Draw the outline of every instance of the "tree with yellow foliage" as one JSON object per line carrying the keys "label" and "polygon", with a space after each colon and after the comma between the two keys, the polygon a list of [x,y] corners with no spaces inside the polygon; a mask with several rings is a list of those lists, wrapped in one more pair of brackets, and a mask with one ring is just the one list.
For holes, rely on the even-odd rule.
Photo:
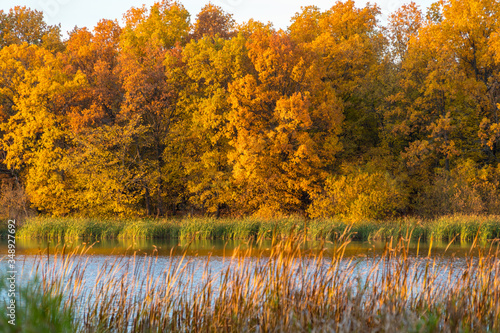
{"label": "tree with yellow foliage", "polygon": [[230,205],[231,197],[231,167],[228,161],[228,153],[232,149],[229,143],[231,138],[228,134],[229,113],[231,109],[229,86],[235,80],[245,75],[251,66],[246,49],[246,40],[241,33],[229,40],[222,38],[207,35],[198,41],[192,40],[185,48],[183,52],[183,59],[185,63],[185,71],[188,81],[183,92],[182,104],[187,117],[185,134],[186,142],[185,164],[187,175],[187,182],[191,205],[195,208],[212,214],[220,215],[221,209]]}
{"label": "tree with yellow foliage", "polygon": [[82,86],[86,84],[85,77],[80,73],[67,77],[62,71],[61,64],[51,52],[35,45],[13,45],[0,49],[0,62],[11,75],[7,82],[2,82],[3,94],[11,99],[13,114],[1,125],[0,129],[4,134],[1,141],[2,149],[6,151],[4,162],[8,168],[16,170],[24,180],[27,194],[34,205],[40,210],[57,215],[66,214],[72,212],[75,197],[71,184],[72,169],[65,163],[66,149],[72,144],[64,117],[72,106],[71,96]]}
{"label": "tree with yellow foliage", "polygon": [[309,61],[309,54],[292,40],[282,31],[276,31],[269,27],[257,27],[250,35],[246,46],[252,67],[249,73],[230,84],[230,94],[231,110],[229,116],[229,131],[231,138],[230,144],[234,149],[230,151],[229,158],[233,168],[233,179],[236,190],[235,197],[242,212],[270,215],[304,211],[310,203],[310,196],[318,187],[325,175],[324,171],[340,147],[338,140],[342,118],[341,105],[330,86],[321,81],[317,66]]}
{"label": "tree with yellow foliage", "polygon": [[155,4],[149,9],[143,7],[130,9],[125,16],[126,24],[121,36],[120,43],[121,52],[119,59],[120,76],[125,94],[125,99],[121,106],[121,116],[125,119],[134,119],[139,116],[142,125],[146,126],[147,131],[136,143],[141,161],[141,167],[148,176],[144,178],[143,191],[148,214],[164,215],[166,211],[165,199],[174,204],[181,184],[181,170],[178,160],[168,152],[178,148],[171,145],[176,143],[172,137],[173,129],[181,116],[176,100],[181,87],[177,87],[180,83],[172,76],[179,64],[180,48],[187,39],[189,31],[189,13],[180,3],[168,0],[164,0]]}
{"label": "tree with yellow foliage", "polygon": [[364,7],[357,8],[354,1],[349,0],[344,2],[338,1],[327,11],[321,13],[317,7],[305,7],[302,12],[295,16],[289,29],[291,37],[301,44],[304,48],[317,55],[316,61],[321,78],[325,82],[330,84],[342,101],[345,116],[341,138],[343,149],[342,156],[355,158],[379,142],[378,126],[380,121],[377,106],[383,98],[384,88],[386,84],[385,65],[382,61],[386,41],[377,23],[377,18],[381,10],[375,5],[368,4]]}
{"label": "tree with yellow foliage", "polygon": [[53,51],[61,50],[63,46],[61,40],[61,35],[60,26],[51,26],[46,24],[43,18],[43,12],[30,9],[24,6],[16,6],[7,13],[0,9],[0,48],[15,44],[27,43],[31,45],[37,45]]}

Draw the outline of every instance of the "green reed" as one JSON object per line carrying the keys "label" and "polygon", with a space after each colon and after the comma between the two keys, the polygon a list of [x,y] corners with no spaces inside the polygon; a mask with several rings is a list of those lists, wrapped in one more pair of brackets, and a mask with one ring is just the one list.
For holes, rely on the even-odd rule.
{"label": "green reed", "polygon": [[269,239],[275,234],[285,236],[292,230],[304,233],[309,240],[323,240],[333,241],[346,230],[350,230],[354,240],[362,241],[373,240],[385,240],[399,237],[412,229],[412,240],[429,241],[431,237],[436,241],[448,242],[453,239],[465,243],[472,242],[477,235],[480,242],[500,237],[500,216],[487,216],[457,215],[428,220],[413,218],[404,218],[387,221],[362,221],[352,224],[347,221],[329,219],[319,220],[308,220],[300,217],[269,220],[250,218],[231,219],[227,218],[218,219],[206,217],[202,218],[154,219],[99,219],[77,218],[58,218],[38,217],[28,219],[18,230],[18,236],[22,238],[36,238],[56,240],[89,239],[185,239],[208,240],[230,240],[234,239],[247,240],[263,237]]}

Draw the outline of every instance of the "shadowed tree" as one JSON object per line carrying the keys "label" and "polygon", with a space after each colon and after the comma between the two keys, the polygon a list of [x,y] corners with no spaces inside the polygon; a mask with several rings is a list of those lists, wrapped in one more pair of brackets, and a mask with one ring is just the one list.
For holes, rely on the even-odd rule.
{"label": "shadowed tree", "polygon": [[166,211],[165,200],[169,200],[171,205],[177,197],[176,193],[179,189],[181,178],[178,173],[182,171],[178,164],[178,160],[169,155],[169,150],[173,143],[171,134],[174,127],[181,118],[180,110],[176,106],[181,83],[175,79],[174,73],[179,63],[180,49],[187,39],[189,31],[189,13],[180,3],[167,0],[153,4],[149,10],[144,7],[130,9],[125,16],[126,24],[122,34],[120,43],[121,51],[119,59],[120,77],[123,83],[125,97],[121,112],[122,119],[134,119],[139,116],[142,124],[147,128],[147,132],[136,141],[137,153],[141,160],[141,168],[146,175],[143,183],[145,203],[148,213],[162,216]]}
{"label": "shadowed tree", "polygon": [[193,31],[191,38],[198,40],[206,36],[214,37],[218,36],[225,39],[232,37],[234,34],[234,30],[235,22],[232,14],[225,13],[222,8],[209,3],[210,4],[204,6],[198,15],[194,24]]}
{"label": "shadowed tree", "polygon": [[354,1],[350,0],[345,2],[338,1],[327,11],[321,12],[315,7],[306,7],[292,19],[292,23],[289,29],[290,36],[308,50],[317,55],[317,66],[321,67],[318,73],[323,81],[328,83],[332,87],[343,102],[345,119],[343,126],[342,141],[344,147],[343,154],[345,158],[356,158],[360,155],[376,145],[380,140],[378,131],[379,119],[377,104],[384,98],[383,93],[386,69],[382,61],[385,48],[385,40],[377,24],[377,17],[381,12],[376,5],[367,4],[364,8],[357,8]]}

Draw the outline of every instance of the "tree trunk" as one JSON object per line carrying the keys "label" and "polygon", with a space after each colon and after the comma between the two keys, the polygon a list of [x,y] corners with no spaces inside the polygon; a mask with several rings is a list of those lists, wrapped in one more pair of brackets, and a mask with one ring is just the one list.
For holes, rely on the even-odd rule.
{"label": "tree trunk", "polygon": [[152,215],[150,201],[150,195],[148,187],[146,185],[145,190],[145,199],[146,205],[147,215],[150,216]]}

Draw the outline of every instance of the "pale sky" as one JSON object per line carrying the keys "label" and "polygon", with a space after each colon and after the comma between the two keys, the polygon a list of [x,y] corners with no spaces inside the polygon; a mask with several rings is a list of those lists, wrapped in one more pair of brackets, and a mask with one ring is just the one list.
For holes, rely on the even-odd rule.
{"label": "pale sky", "polygon": [[[87,0],[83,1],[79,0],[0,0],[0,9],[6,11],[17,5],[24,6],[43,11],[45,16],[45,21],[49,24],[61,24],[63,34],[77,26],[92,29],[100,19],[118,19],[120,23],[124,13],[132,7],[138,7],[145,3],[148,7],[153,4],[155,0]],[[301,6],[315,5],[324,10],[329,9],[337,0],[211,0],[213,4],[221,6],[227,13],[232,13],[238,23],[242,23],[251,18],[266,23],[271,21],[276,28],[286,29],[295,13],[300,11]],[[403,4],[410,2],[410,0],[391,0],[377,2],[382,12],[380,19],[384,22],[387,15],[398,8]],[[199,11],[210,0],[179,0],[191,14],[192,22]],[[434,0],[414,0],[424,11]],[[367,1],[355,0],[358,6],[364,6]]]}

